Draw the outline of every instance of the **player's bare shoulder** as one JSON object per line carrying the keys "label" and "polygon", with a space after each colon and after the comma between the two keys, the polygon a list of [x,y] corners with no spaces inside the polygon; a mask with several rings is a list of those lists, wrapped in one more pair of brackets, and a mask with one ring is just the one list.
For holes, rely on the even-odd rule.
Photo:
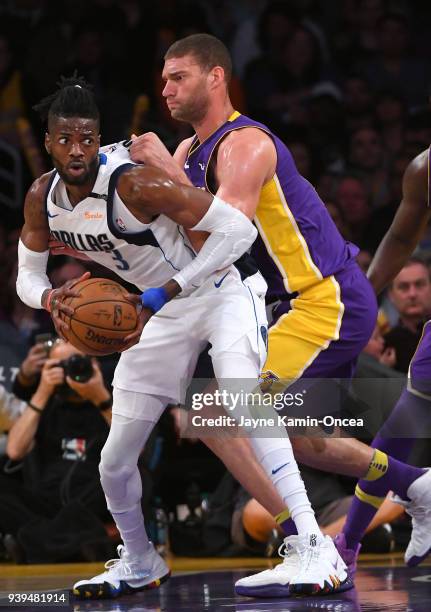
{"label": "player's bare shoulder", "polygon": [[231,161],[244,163],[246,159],[248,164],[256,164],[255,168],[266,169],[266,179],[270,178],[274,175],[277,159],[276,149],[272,139],[266,132],[256,127],[251,126],[231,131],[225,136],[219,146],[217,157],[217,163],[228,163]]}
{"label": "player's bare shoulder", "polygon": [[416,193],[421,193],[421,192],[427,196],[428,184],[429,149],[426,149],[413,159],[408,165],[404,174],[403,183],[404,192],[405,191]]}
{"label": "player's bare shoulder", "polygon": [[27,193],[24,205],[24,213],[26,224],[30,224],[32,226],[38,226],[42,223],[47,224],[46,214],[45,199],[50,179],[51,179],[55,171],[53,170],[38,178],[34,181]]}
{"label": "player's bare shoulder", "polygon": [[267,150],[275,149],[272,138],[263,130],[253,126],[247,126],[239,129],[232,130],[226,135],[221,144],[220,147],[224,146],[225,148],[234,147],[246,146],[249,147],[256,147],[260,149]]}

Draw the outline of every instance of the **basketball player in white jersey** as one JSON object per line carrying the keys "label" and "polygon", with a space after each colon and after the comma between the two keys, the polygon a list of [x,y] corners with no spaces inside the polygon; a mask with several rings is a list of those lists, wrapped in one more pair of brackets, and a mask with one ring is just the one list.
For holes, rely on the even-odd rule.
{"label": "basketball player in white jersey", "polygon": [[[37,180],[28,193],[25,204],[25,221],[19,246],[18,294],[27,305],[50,310],[58,332],[62,334],[67,324],[59,318],[60,312],[72,316],[73,310],[62,302],[63,297],[77,295],[72,282],[53,290],[46,275],[50,233],[70,247],[82,252],[140,288],[142,308],[139,329],[128,337],[114,377],[113,414],[110,434],[102,453],[100,473],[107,502],[125,545],[119,548],[119,559],[110,562],[105,573],[75,584],[74,593],[80,597],[112,597],[157,586],[169,576],[169,569],[148,540],[141,510],[141,482],[136,463],[142,448],[167,404],[181,402],[200,352],[209,342],[214,370],[218,380],[235,379],[255,387],[266,356],[266,321],[264,305],[265,284],[257,270],[234,265],[255,239],[256,231],[245,215],[221,200],[193,187],[176,185],[160,170],[131,164],[125,146],[115,145],[105,154],[99,154],[99,114],[92,95],[83,80],[65,79],[55,94],[41,102],[37,109],[49,119],[45,143],[56,169]],[[300,533],[307,534],[310,548],[314,545],[319,530],[297,467],[285,429],[275,427],[268,438],[251,437],[253,450],[290,512]],[[328,555],[321,557],[324,590],[327,583],[346,588],[350,585],[344,564],[328,539]],[[183,228],[208,231],[209,237],[196,255]],[[300,569],[302,585],[307,583],[306,567]]]}

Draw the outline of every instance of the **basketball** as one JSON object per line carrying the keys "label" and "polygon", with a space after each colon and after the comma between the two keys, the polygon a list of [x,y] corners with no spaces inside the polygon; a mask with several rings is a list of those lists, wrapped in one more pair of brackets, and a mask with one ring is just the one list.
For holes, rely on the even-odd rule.
{"label": "basketball", "polygon": [[63,332],[68,341],[80,350],[89,355],[99,356],[111,354],[122,348],[124,338],[136,329],[138,318],[135,305],[126,298],[127,291],[118,283],[109,279],[97,278],[90,278],[77,283],[73,288],[80,292],[80,297],[69,297],[64,299],[64,303],[74,308],[74,314],[71,318],[62,314],[62,318],[69,326],[69,331]]}

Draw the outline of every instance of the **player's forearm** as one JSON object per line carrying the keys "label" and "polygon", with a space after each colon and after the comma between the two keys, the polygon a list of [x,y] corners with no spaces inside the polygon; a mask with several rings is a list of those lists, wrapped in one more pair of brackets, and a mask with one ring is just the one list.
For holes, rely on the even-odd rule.
{"label": "player's forearm", "polygon": [[16,284],[17,294],[24,303],[31,307],[40,309],[44,307],[42,301],[52,287],[46,273],[46,267],[49,255],[49,251],[39,252],[29,249],[20,239],[18,247],[18,272]]}
{"label": "player's forearm", "polygon": [[173,278],[183,289],[192,285],[198,285],[211,274],[228,266],[235,262],[250,248],[257,236],[257,230],[251,222],[243,213],[216,197],[215,197],[208,211],[198,224],[191,229],[199,231],[208,231],[209,235],[195,259],[176,274]]}
{"label": "player's forearm", "polygon": [[381,292],[395,277],[405,264],[415,249],[416,244],[416,240],[401,240],[389,231],[385,236],[378,249],[370,265],[367,275],[373,287],[377,294]]}

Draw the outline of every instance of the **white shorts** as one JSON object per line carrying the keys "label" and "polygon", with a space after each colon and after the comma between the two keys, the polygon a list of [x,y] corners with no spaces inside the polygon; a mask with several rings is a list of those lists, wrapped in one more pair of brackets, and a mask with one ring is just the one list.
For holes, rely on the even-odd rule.
{"label": "white shorts", "polygon": [[[174,403],[180,403],[184,401],[186,391],[193,375],[198,357],[209,342],[211,346],[209,353],[212,358],[221,358],[241,339],[246,337],[249,342],[241,344],[256,365],[256,377],[266,361],[267,323],[265,308],[266,283],[259,272],[242,281],[237,269],[232,266],[227,270],[212,275],[188,297],[179,297],[167,303],[145,326],[139,343],[122,354],[115,372],[113,384],[118,389],[167,397]],[[121,415],[135,417],[135,409],[121,406]]]}

